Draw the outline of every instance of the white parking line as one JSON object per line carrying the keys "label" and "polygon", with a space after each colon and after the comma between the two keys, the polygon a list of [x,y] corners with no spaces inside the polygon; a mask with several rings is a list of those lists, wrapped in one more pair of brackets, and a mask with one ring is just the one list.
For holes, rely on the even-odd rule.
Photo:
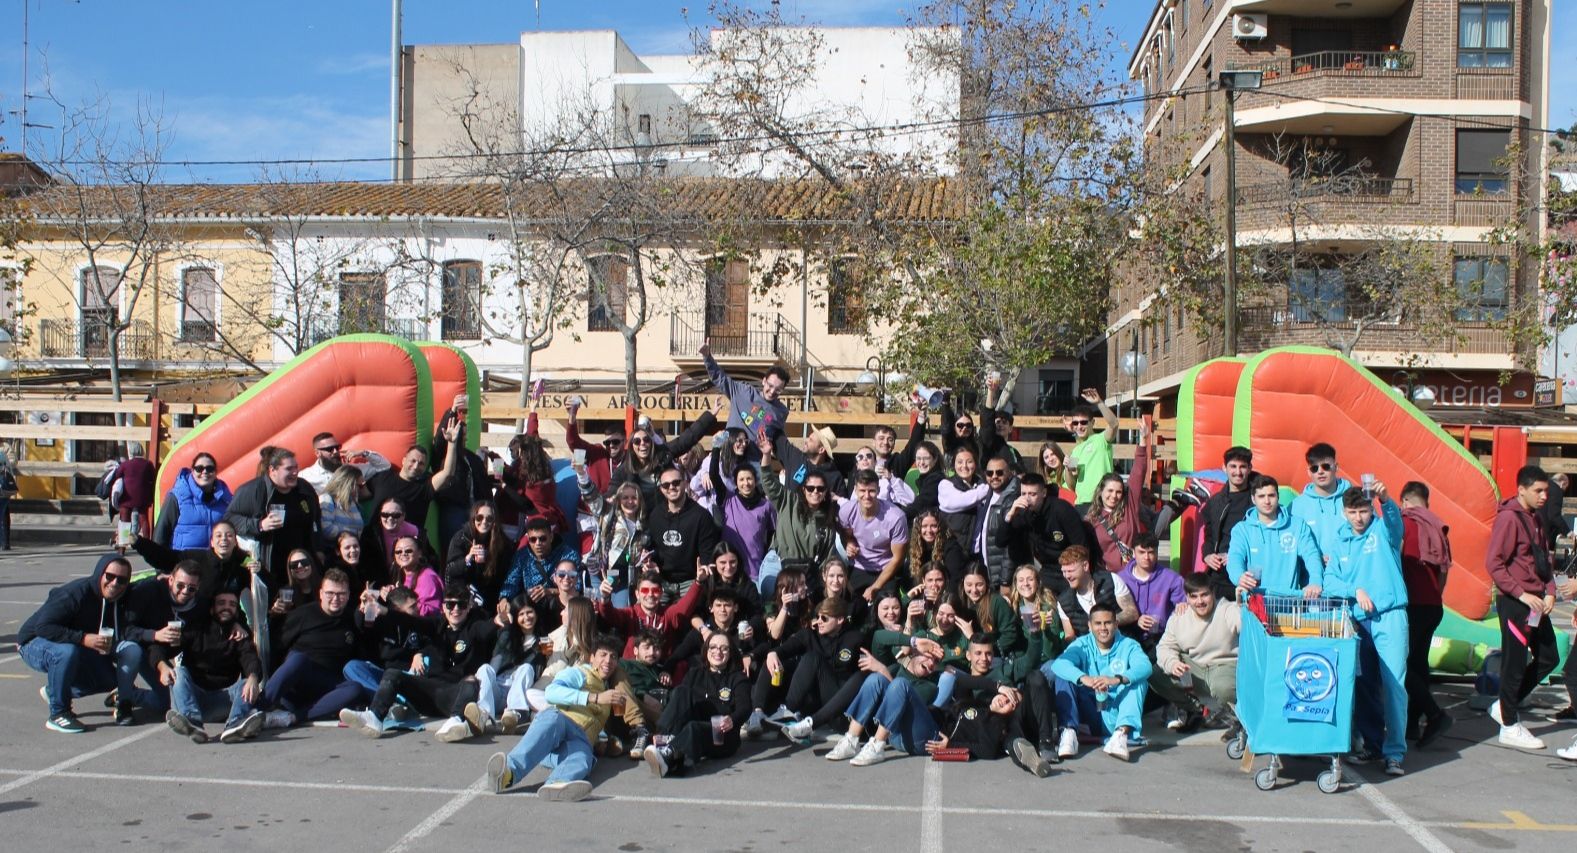
{"label": "white parking line", "polygon": [[1345,772],[1350,772],[1362,781],[1357,790],[1362,796],[1430,853],[1452,853],[1452,849],[1420,822],[1411,817],[1394,802],[1369,781],[1366,775],[1349,767]]}
{"label": "white parking line", "polygon": [[475,781],[471,786],[454,797],[411,830],[387,850],[387,853],[404,853],[443,823],[452,817],[483,792],[489,780],[485,774]]}
{"label": "white parking line", "polygon": [[943,776],[940,764],[934,761],[927,761],[923,775],[920,846],[921,853],[941,853],[945,848],[943,829]]}
{"label": "white parking line", "polygon": [[162,727],[151,727],[146,730],[115,740],[96,749],[58,763],[47,768],[26,775],[0,786],[0,796],[37,781],[58,775],[72,767],[91,760],[158,733]]}

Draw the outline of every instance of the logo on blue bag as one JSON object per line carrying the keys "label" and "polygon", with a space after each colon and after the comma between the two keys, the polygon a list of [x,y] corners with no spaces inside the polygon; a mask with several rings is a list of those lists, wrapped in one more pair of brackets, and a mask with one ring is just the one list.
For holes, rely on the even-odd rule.
{"label": "logo on blue bag", "polygon": [[1337,671],[1338,651],[1334,646],[1289,652],[1284,679],[1288,695],[1283,714],[1288,721],[1330,722],[1334,717],[1336,699],[1338,694]]}

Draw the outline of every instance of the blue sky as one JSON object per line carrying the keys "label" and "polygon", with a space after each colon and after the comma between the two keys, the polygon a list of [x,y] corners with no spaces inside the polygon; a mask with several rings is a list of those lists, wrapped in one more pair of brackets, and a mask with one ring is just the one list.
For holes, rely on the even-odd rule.
{"label": "blue sky", "polygon": [[[215,160],[376,157],[387,154],[389,0],[271,0],[252,4],[215,0],[0,0],[0,136],[9,150],[18,147],[19,129],[15,114],[21,82],[22,3],[31,3],[32,85],[35,96],[47,82],[68,105],[103,96],[119,116],[131,115],[140,100],[158,107],[173,130],[168,159]],[[689,27],[704,22],[705,0],[541,0],[541,29],[617,29],[638,52],[687,51]],[[520,31],[539,27],[531,0],[405,0],[404,43],[512,42]],[[1577,3],[1562,0],[1556,4],[1551,124],[1569,127],[1577,114]],[[880,0],[782,0],[786,11],[826,25],[901,24],[915,4]],[[1135,38],[1152,5],[1146,0],[1113,0],[1100,16],[1125,41]],[[175,170],[167,179],[234,181],[255,178],[257,166]],[[388,174],[384,164],[319,166],[321,177],[378,179]],[[57,109],[35,98],[30,104],[30,123],[59,124]],[[1122,65],[1128,50],[1114,49]]]}

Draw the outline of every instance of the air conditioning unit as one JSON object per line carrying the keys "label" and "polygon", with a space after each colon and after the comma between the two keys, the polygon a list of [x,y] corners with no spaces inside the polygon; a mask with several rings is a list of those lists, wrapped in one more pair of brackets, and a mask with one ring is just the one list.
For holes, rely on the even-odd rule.
{"label": "air conditioning unit", "polygon": [[1268,14],[1234,14],[1233,19],[1233,37],[1239,40],[1262,40],[1268,36]]}

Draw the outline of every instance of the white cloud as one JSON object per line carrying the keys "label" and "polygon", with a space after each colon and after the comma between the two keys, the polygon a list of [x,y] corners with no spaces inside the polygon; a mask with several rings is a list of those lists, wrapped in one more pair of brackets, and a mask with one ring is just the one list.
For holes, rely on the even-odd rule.
{"label": "white cloud", "polygon": [[[369,111],[364,107],[348,110],[329,100],[313,95],[286,95],[263,98],[235,99],[207,97],[166,101],[166,114],[176,133],[169,159],[209,161],[232,160],[336,159],[386,156],[388,149],[388,119],[386,113]],[[172,171],[171,180],[245,181],[255,179],[261,167],[254,165],[200,166]],[[324,164],[312,167],[322,179],[387,178],[390,168],[384,162],[349,164]]]}

